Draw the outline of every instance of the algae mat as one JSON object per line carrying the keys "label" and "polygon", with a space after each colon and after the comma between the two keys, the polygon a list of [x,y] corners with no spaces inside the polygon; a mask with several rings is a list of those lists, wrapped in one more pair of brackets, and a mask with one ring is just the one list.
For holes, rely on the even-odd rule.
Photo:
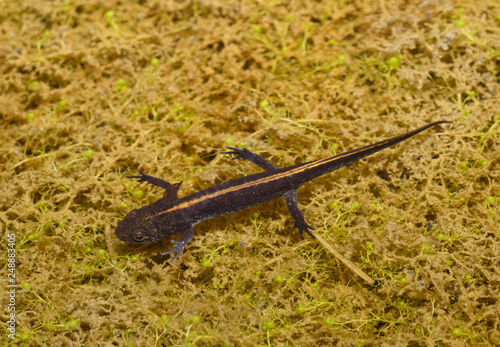
{"label": "algae mat", "polygon": [[[500,4],[493,1],[288,1],[16,1],[0,1],[0,117],[2,145],[0,151],[0,224],[2,231],[2,345],[37,346],[156,346],[160,345],[290,346],[334,345],[345,346],[447,346],[500,344],[500,234],[499,230],[500,126]],[[168,239],[156,244],[130,245],[117,240],[113,229],[129,210],[150,204],[161,196],[161,190],[125,177],[143,171],[173,183],[183,181],[181,197],[227,180],[260,171],[255,165],[218,154],[225,145],[246,146],[280,167],[322,158],[373,143],[441,119],[452,121],[302,186],[298,200],[307,220],[330,245],[377,282],[369,286],[314,239],[300,240],[282,199],[199,224],[182,260],[170,265],[159,253],[173,246]]]}

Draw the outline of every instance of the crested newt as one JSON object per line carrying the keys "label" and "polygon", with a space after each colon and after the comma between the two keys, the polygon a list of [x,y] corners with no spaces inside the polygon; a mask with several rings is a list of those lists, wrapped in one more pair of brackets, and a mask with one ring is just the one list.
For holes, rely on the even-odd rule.
{"label": "crested newt", "polygon": [[171,240],[175,247],[160,254],[164,255],[175,252],[172,262],[183,253],[184,248],[194,235],[192,228],[200,222],[218,216],[233,213],[283,196],[286,202],[287,209],[294,221],[293,229],[297,228],[302,239],[304,231],[314,238],[310,231],[315,229],[307,224],[297,202],[297,191],[300,186],[317,177],[333,171],[407,139],[431,127],[449,121],[437,121],[398,136],[327,158],[281,168],[245,148],[226,147],[231,151],[219,152],[236,156],[230,159],[245,159],[255,164],[265,171],[234,179],[181,198],[177,194],[182,182],[171,184],[161,179],[146,174],[139,169],[140,176],[128,176],[126,177],[148,182],[165,190],[163,197],[151,204],[138,209],[131,210],[116,228],[116,235],[120,240],[130,243],[139,243],[154,242],[183,231],[180,241]]}

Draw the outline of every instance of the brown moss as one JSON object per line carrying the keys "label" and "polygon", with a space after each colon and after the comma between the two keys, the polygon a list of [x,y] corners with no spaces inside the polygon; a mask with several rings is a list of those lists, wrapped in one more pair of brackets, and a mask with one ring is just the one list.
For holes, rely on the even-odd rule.
{"label": "brown moss", "polygon": [[[383,1],[239,3],[229,2],[168,2],[73,1],[5,2],[0,3],[0,122],[3,142],[0,152],[0,224],[5,235],[16,234],[17,338],[11,340],[2,324],[2,343],[32,346],[53,345],[334,345],[500,345],[499,290],[499,150],[500,109],[498,105],[500,57],[498,5],[472,1],[454,2]],[[238,176],[259,171],[252,164],[226,161],[218,152],[227,144],[244,144],[281,166],[317,159],[371,143],[440,119],[454,122],[309,183],[299,191],[299,201],[307,219],[335,248],[377,280],[378,286],[369,287],[313,240],[299,241],[283,202],[279,200],[199,224],[182,260],[171,266],[158,254],[171,246],[169,239],[154,245],[127,245],[117,240],[113,230],[129,209],[150,203],[162,196],[159,190],[125,178],[139,169],[172,182],[183,180],[182,196]],[[0,248],[7,255],[7,236]],[[1,276],[6,290],[7,271]]]}

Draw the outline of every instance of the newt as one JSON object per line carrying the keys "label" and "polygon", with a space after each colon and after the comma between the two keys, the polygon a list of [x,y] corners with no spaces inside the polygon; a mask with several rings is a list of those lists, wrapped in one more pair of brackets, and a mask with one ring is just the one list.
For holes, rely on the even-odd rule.
{"label": "newt", "polygon": [[285,198],[287,209],[295,223],[292,230],[298,229],[301,238],[304,239],[304,232],[313,237],[311,230],[316,230],[307,223],[297,203],[297,191],[300,186],[315,178],[338,169],[405,140],[435,125],[450,122],[446,121],[437,121],[398,136],[327,158],[281,168],[246,148],[227,147],[229,151],[219,153],[233,155],[232,159],[245,159],[255,164],[265,171],[233,179],[181,198],[177,195],[182,182],[172,184],[164,180],[146,174],[139,168],[140,176],[126,176],[150,183],[165,190],[163,197],[150,205],[129,211],[123,221],[117,225],[116,234],[120,240],[130,243],[145,243],[154,242],[175,234],[180,235],[180,241],[171,240],[175,247],[160,254],[164,255],[176,252],[170,263],[182,256],[184,248],[194,236],[193,227],[202,221],[235,212],[281,197]]}

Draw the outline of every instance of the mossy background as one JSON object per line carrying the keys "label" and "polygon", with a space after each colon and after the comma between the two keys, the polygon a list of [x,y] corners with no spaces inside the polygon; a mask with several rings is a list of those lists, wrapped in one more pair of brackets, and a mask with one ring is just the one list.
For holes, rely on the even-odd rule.
{"label": "mossy background", "polygon": [[[498,227],[500,196],[500,88],[500,4],[495,1],[230,1],[108,1],[86,0],[44,1],[5,1],[0,1],[0,117],[2,146],[0,152],[0,223],[3,234],[1,283],[7,284],[7,233],[16,233],[17,265],[17,340],[10,340],[2,324],[1,345],[38,346],[260,345],[419,346],[500,345],[500,232]],[[281,167],[317,159],[379,141],[443,118],[454,124],[438,126],[401,144],[304,185],[299,191],[299,202],[308,222],[338,250],[378,282],[376,287],[365,283],[311,238],[301,241],[281,199],[199,224],[181,262],[171,265],[159,253],[171,247],[170,239],[153,245],[129,245],[117,240],[113,230],[127,212],[161,198],[161,190],[125,177],[143,171],[171,182],[183,181],[181,197],[238,176],[261,171],[255,165],[218,154],[225,145],[245,145]],[[2,289],[2,321],[7,321],[6,285]]]}

